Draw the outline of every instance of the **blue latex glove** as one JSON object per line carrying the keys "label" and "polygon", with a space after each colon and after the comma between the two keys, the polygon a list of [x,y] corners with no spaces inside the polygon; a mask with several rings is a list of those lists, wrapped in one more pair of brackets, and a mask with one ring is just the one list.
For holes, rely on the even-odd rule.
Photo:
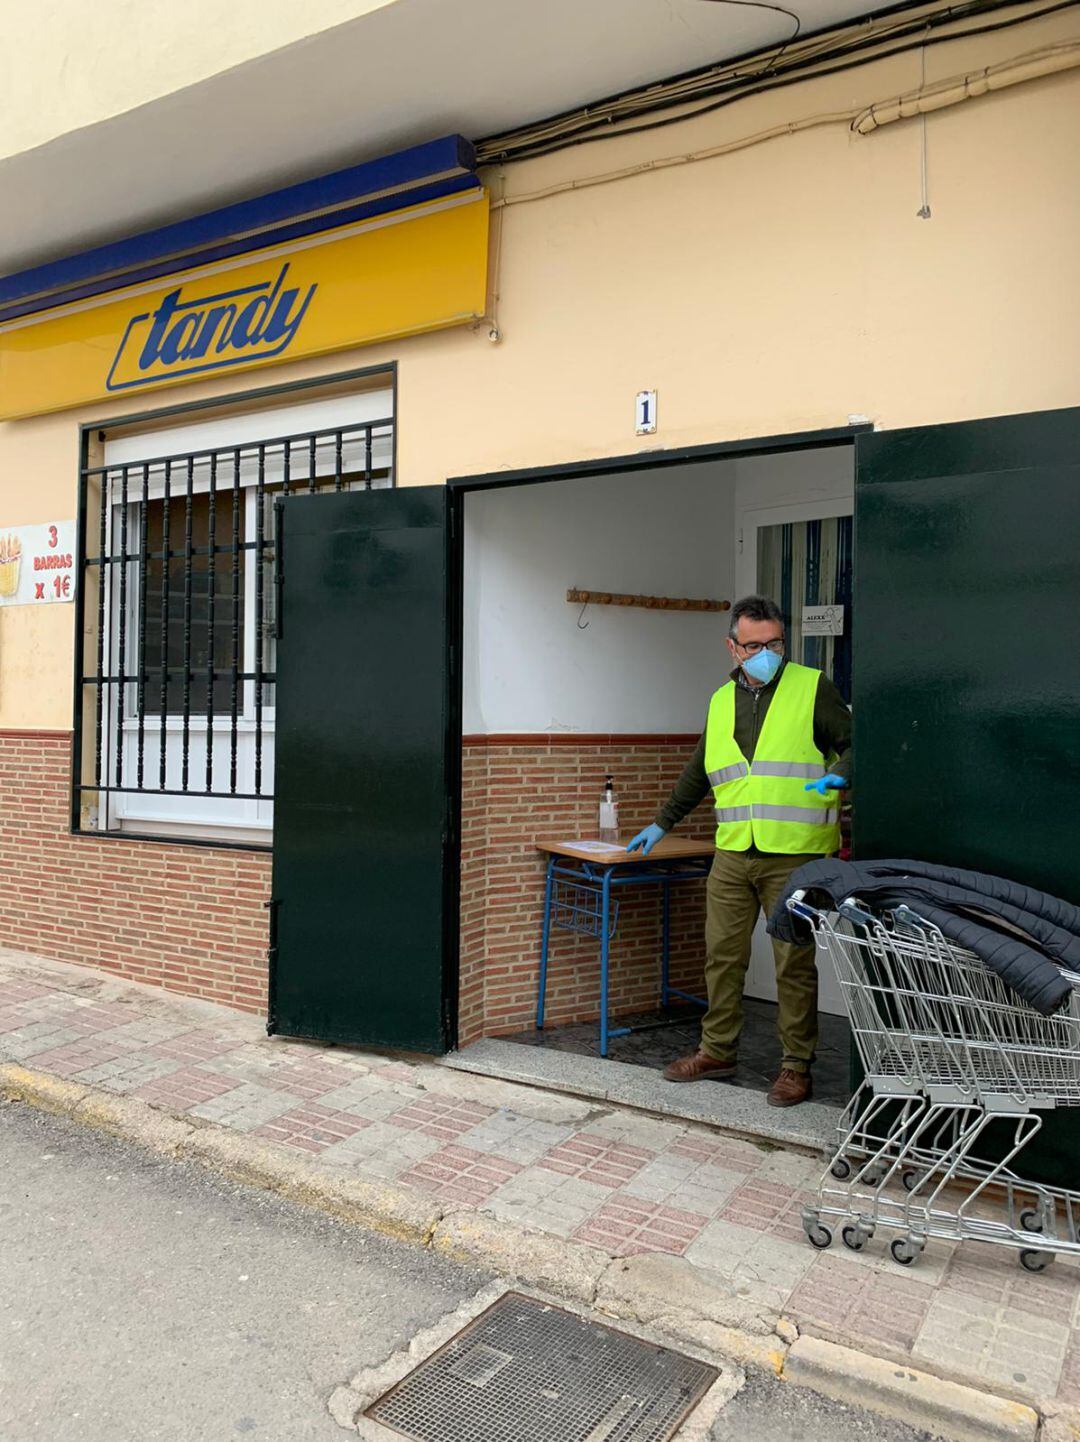
{"label": "blue latex glove", "polygon": [[633,852],[641,848],[643,855],[647,856],[655,845],[666,835],[665,829],[656,824],[651,824],[633,838],[626,847],[627,852]]}
{"label": "blue latex glove", "polygon": [[817,791],[821,796],[825,797],[829,791],[847,789],[848,783],[843,777],[831,772],[823,777],[807,783],[804,788],[805,791]]}

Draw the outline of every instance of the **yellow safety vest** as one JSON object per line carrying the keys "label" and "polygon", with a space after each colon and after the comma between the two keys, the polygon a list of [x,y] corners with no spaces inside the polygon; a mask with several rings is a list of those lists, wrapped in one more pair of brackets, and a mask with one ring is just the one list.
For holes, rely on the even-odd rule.
{"label": "yellow safety vest", "polygon": [[827,759],[815,745],[813,717],[820,672],[788,661],[783,670],[765,717],[752,762],[748,764],[734,738],[736,682],[729,681],[712,696],[706,728],[705,767],[714,792],[718,850],[745,851],[752,846],[769,853],[829,855],[840,849],[839,802],[834,792],[830,803],[816,791],[805,791],[806,782],[827,774]]}

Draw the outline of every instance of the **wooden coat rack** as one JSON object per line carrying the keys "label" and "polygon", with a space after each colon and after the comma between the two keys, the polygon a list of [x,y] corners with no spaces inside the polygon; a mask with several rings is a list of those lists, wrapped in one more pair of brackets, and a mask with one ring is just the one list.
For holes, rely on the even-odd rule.
{"label": "wooden coat rack", "polygon": [[690,612],[725,612],[731,609],[731,601],[725,600],[682,598],[592,591],[572,588],[566,592],[566,602],[584,607],[589,604],[600,605],[609,605]]}

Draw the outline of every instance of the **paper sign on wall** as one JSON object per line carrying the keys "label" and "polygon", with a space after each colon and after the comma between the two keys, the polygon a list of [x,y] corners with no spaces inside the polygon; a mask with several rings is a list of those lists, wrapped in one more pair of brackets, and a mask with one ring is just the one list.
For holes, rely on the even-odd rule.
{"label": "paper sign on wall", "polygon": [[839,605],[804,606],[802,614],[802,633],[804,637],[821,636],[842,636],[844,632],[844,607]]}
{"label": "paper sign on wall", "polygon": [[0,605],[27,605],[73,601],[75,591],[75,521],[69,520],[0,529]]}

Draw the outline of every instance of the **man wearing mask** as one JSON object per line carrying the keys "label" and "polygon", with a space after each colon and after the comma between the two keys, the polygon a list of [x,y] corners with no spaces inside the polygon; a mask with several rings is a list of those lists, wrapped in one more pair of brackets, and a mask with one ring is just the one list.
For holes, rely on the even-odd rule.
{"label": "man wearing mask", "polygon": [[[716,853],[707,884],[705,975],[708,1001],[699,1050],[666,1066],[663,1077],[675,1082],[728,1078],[735,1072],[743,1018],[742,997],[758,911],[771,912],[795,868],[839,849],[839,792],[849,785],[851,757],[851,714],[833,683],[823,673],[784,659],[783,615],[772,600],[752,595],[733,606],[727,646],[736,667],[711,700],[705,730],[695,752],[653,825],[638,834],[626,849],[648,851],[712,791],[717,825]],[[773,940],[778,998],[778,1030],[783,1052],[782,1067],[766,1099],[773,1106],[792,1106],[812,1095],[810,1070],[818,1041],[817,974],[814,945],[796,946]]]}

